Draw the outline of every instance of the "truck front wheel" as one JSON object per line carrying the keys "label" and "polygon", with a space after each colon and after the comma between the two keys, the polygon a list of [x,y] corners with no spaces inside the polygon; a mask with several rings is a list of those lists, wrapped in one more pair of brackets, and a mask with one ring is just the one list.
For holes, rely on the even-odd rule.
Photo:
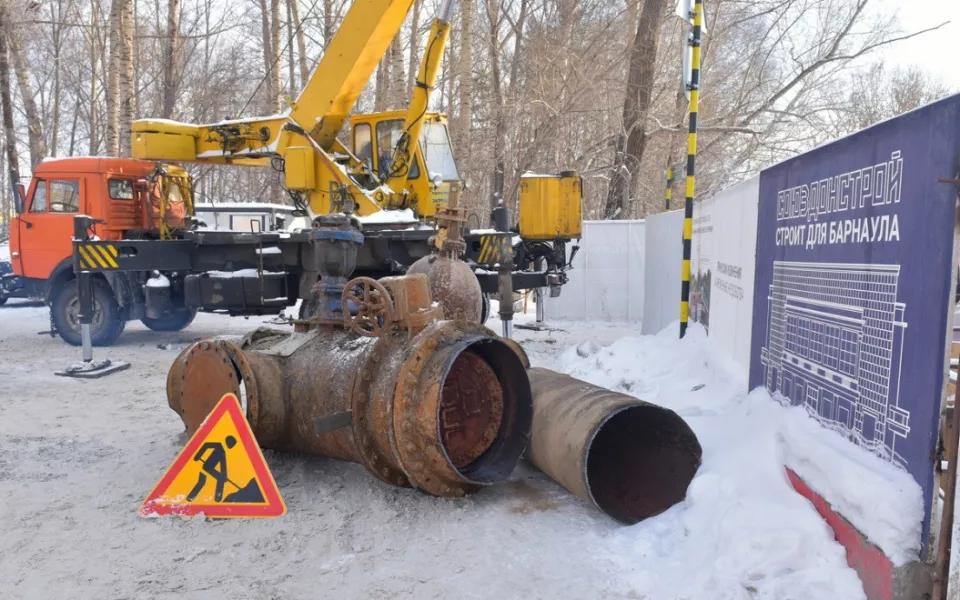
{"label": "truck front wheel", "polygon": [[[93,346],[108,346],[114,343],[124,329],[125,323],[119,306],[109,285],[101,279],[95,279],[92,283],[94,312],[90,329]],[[65,283],[54,293],[51,303],[51,317],[61,338],[69,344],[79,346],[82,342],[79,315],[80,307],[76,281],[72,280]]]}
{"label": "truck front wheel", "polygon": [[158,332],[177,332],[182,330],[188,326],[194,319],[197,311],[188,309],[181,309],[159,318],[142,318],[141,321],[144,325],[153,331]]}

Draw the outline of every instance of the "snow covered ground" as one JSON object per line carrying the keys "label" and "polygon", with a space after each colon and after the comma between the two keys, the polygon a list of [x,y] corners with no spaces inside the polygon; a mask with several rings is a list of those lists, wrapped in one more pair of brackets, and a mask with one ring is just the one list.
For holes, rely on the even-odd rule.
{"label": "snow covered ground", "polygon": [[[177,351],[201,336],[250,330],[262,321],[201,314],[185,332],[159,335],[131,322],[116,347],[96,350],[96,357],[124,358],[132,369],[94,382],[54,377],[53,370],[79,359],[79,350],[38,333],[48,327],[46,308],[11,304],[0,309],[0,583],[0,598],[285,598],[538,598],[561,599],[630,598],[639,600],[856,599],[865,597],[855,573],[846,566],[844,552],[809,502],[793,492],[781,466],[786,457],[805,459],[823,434],[801,410],[781,408],[762,394],[752,394],[696,325],[682,342],[670,332],[641,338],[638,326],[564,322],[561,332],[514,331],[536,366],[550,367],[675,409],[689,422],[701,440],[705,458],[685,501],[660,516],[631,527],[621,527],[578,500],[523,462],[508,481],[461,500],[445,500],[379,483],[359,466],[315,457],[265,453],[288,507],[287,516],[266,520],[214,522],[138,518],[137,507],[185,442],[181,420],[165,405],[165,375]],[[913,509],[906,489],[900,517],[861,506],[878,543],[893,551],[907,552]],[[862,495],[848,499],[855,506],[865,503]],[[859,455],[869,469],[881,468]]]}

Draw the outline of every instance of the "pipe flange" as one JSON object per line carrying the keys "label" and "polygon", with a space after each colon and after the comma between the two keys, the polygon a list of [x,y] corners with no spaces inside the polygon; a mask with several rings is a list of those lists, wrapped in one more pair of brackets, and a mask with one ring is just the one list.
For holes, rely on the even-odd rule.
{"label": "pipe flange", "polygon": [[371,372],[378,367],[382,358],[382,354],[376,342],[364,361],[361,370],[353,374],[350,388],[352,392],[353,432],[360,460],[367,469],[379,479],[386,483],[400,487],[412,487],[406,474],[392,466],[387,457],[380,452],[368,430],[366,421],[367,409],[370,401],[369,392],[370,383],[373,379]]}
{"label": "pipe flange", "polygon": [[220,340],[216,343],[228,355],[236,369],[238,369],[244,386],[245,398],[241,398],[239,393],[237,396],[239,401],[245,400],[246,405],[245,416],[253,431],[256,431],[259,423],[260,399],[258,382],[253,370],[239,346],[230,341]]}
{"label": "pipe flange", "polygon": [[240,393],[240,378],[228,352],[223,349],[217,340],[203,340],[193,344],[182,351],[175,360],[168,373],[167,382],[168,405],[179,414],[184,423],[188,434],[193,434],[226,393],[234,393],[239,399]]}

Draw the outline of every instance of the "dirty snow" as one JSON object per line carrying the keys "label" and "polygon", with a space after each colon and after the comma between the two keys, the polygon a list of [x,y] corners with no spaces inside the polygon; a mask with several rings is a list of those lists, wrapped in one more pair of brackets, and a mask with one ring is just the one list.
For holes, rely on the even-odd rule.
{"label": "dirty snow", "polygon": [[[685,501],[659,516],[631,527],[620,526],[576,499],[524,462],[507,481],[462,500],[446,500],[380,483],[358,466],[322,458],[264,452],[289,509],[286,517],[264,520],[213,521],[139,518],[137,508],[185,442],[181,420],[167,406],[163,385],[174,353],[201,336],[243,333],[268,320],[203,314],[184,332],[162,335],[131,322],[115,347],[95,349],[95,359],[122,358],[133,363],[130,369],[93,382],[58,378],[51,372],[78,359],[80,350],[36,333],[48,327],[46,308],[13,303],[0,309],[0,557],[0,598],[145,598],[156,599],[285,598],[500,598],[692,600],[854,600],[865,597],[854,572],[845,565],[844,553],[810,503],[793,492],[781,466],[784,437],[792,440],[802,414],[746,392],[743,383],[695,325],[684,341],[673,340],[672,332],[641,338],[638,327],[619,324],[565,323],[562,331],[514,330],[536,366],[552,367],[678,410],[696,432],[704,449],[703,463]],[[500,331],[494,317],[488,325]]]}

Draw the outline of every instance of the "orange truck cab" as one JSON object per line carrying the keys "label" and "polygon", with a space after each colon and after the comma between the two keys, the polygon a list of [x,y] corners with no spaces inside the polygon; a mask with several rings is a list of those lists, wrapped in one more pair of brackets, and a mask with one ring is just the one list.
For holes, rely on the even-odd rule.
{"label": "orange truck cab", "polygon": [[[72,254],[73,218],[78,215],[86,215],[105,222],[95,226],[94,232],[100,240],[143,239],[160,239],[174,229],[183,226],[188,214],[192,215],[189,178],[180,167],[127,158],[78,157],[44,160],[35,168],[28,189],[18,189],[17,214],[10,226],[10,255],[13,273],[0,279],[0,305],[10,297],[42,298],[51,306],[51,319],[55,328],[70,343],[75,328],[78,342],[77,303]],[[106,327],[100,342],[108,342],[122,331],[125,320],[139,317],[125,310],[110,282],[101,277],[96,283],[94,292],[97,297],[97,316]],[[176,319],[140,316],[148,327],[169,330],[183,322],[183,328],[193,317],[179,311]],[[161,198],[166,200],[161,211]]]}

